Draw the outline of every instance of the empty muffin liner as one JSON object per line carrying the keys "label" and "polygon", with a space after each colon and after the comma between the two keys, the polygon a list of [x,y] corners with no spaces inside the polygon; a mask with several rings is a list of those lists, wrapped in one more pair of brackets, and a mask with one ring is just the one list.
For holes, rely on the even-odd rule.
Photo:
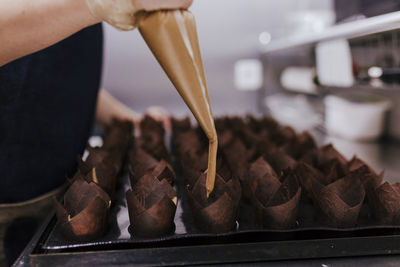
{"label": "empty muffin liner", "polygon": [[158,178],[150,174],[146,174],[139,179],[126,193],[130,223],[130,229],[134,236],[150,238],[153,237],[158,237],[170,233],[174,228],[174,219],[177,203],[177,198],[176,193],[166,179],[159,180]]}
{"label": "empty muffin liner", "polygon": [[79,241],[79,242],[91,240],[99,237],[103,235],[106,229],[107,217],[111,202],[109,196],[100,187],[93,183],[87,183],[85,180],[78,178],[72,184],[64,196],[64,205],[61,205],[58,201],[54,199],[54,203],[56,210],[56,214],[59,222],[60,228],[65,238],[72,241]]}

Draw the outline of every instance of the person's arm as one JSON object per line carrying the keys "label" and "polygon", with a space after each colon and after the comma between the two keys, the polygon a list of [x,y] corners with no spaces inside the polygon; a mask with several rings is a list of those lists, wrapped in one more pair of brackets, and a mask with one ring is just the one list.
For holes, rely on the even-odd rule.
{"label": "person's arm", "polygon": [[137,125],[141,119],[142,115],[134,111],[121,102],[115,98],[108,92],[104,89],[100,89],[98,96],[97,102],[96,115],[96,124],[103,127],[111,123],[112,119],[114,118],[122,120],[131,120]]}
{"label": "person's arm", "polygon": [[[112,119],[115,118],[122,120],[128,120],[132,121],[135,125],[135,127],[139,127],[140,120],[143,118],[142,114],[136,112],[131,109],[114,97],[108,92],[104,89],[101,89],[98,95],[96,113],[96,124],[101,127],[103,127],[111,123]],[[155,119],[162,122],[166,130],[169,131],[171,127],[170,122],[170,117],[169,113],[165,111],[165,109],[155,106],[147,108],[146,113]]]}
{"label": "person's arm", "polygon": [[94,24],[100,22],[100,19],[94,17],[87,6],[85,0],[1,0],[0,5],[0,66],[18,58],[40,50],[58,42],[80,30],[86,27]]}
{"label": "person's arm", "polygon": [[[131,16],[133,12],[144,10],[148,11],[160,9],[188,8],[193,0],[90,0],[95,9],[99,14],[93,15],[87,4],[86,0],[0,0],[0,67],[16,59],[40,50],[52,45],[60,41],[86,27],[97,23],[111,15],[115,18],[127,16]],[[122,13],[120,8],[126,8]],[[114,14],[116,10],[120,13]]]}

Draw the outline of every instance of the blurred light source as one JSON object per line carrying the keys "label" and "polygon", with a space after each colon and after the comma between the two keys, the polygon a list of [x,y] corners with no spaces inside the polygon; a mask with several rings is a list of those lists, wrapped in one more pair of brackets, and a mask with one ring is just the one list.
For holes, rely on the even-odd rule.
{"label": "blurred light source", "polygon": [[261,88],[263,83],[263,66],[261,61],[257,59],[243,59],[237,61],[234,66],[234,82],[235,86],[238,90],[245,91],[252,91],[257,90]]}
{"label": "blurred light source", "polygon": [[270,33],[265,31],[259,34],[259,42],[264,45],[265,45],[269,44],[272,38]]}
{"label": "blurred light source", "polygon": [[378,78],[382,76],[383,72],[382,68],[381,67],[373,66],[368,69],[368,75],[372,78]]}

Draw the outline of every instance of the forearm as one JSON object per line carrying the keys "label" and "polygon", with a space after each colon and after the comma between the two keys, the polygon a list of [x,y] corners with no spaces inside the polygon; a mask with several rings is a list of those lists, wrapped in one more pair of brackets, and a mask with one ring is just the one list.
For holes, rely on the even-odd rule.
{"label": "forearm", "polygon": [[96,124],[100,126],[104,126],[110,123],[113,118],[124,120],[130,120],[137,124],[138,124],[142,116],[138,113],[135,112],[115,98],[113,96],[103,89],[101,89],[98,95],[96,114]]}
{"label": "forearm", "polygon": [[76,32],[99,21],[100,20],[92,16],[84,0],[2,0],[0,3],[0,66],[18,58],[43,49],[62,40]]}

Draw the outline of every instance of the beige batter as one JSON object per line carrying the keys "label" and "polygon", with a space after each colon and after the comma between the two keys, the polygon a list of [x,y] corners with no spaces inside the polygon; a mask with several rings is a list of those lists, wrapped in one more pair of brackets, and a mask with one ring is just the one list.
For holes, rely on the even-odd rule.
{"label": "beige batter", "polygon": [[195,19],[191,12],[184,10],[177,10],[173,11],[158,11],[145,14],[141,14],[138,23],[139,30],[147,44],[185,102],[190,109],[205,133],[209,140],[209,154],[206,186],[207,188],[207,198],[214,189],[218,141],[208,95],[204,71],[200,51],[196,28]]}

